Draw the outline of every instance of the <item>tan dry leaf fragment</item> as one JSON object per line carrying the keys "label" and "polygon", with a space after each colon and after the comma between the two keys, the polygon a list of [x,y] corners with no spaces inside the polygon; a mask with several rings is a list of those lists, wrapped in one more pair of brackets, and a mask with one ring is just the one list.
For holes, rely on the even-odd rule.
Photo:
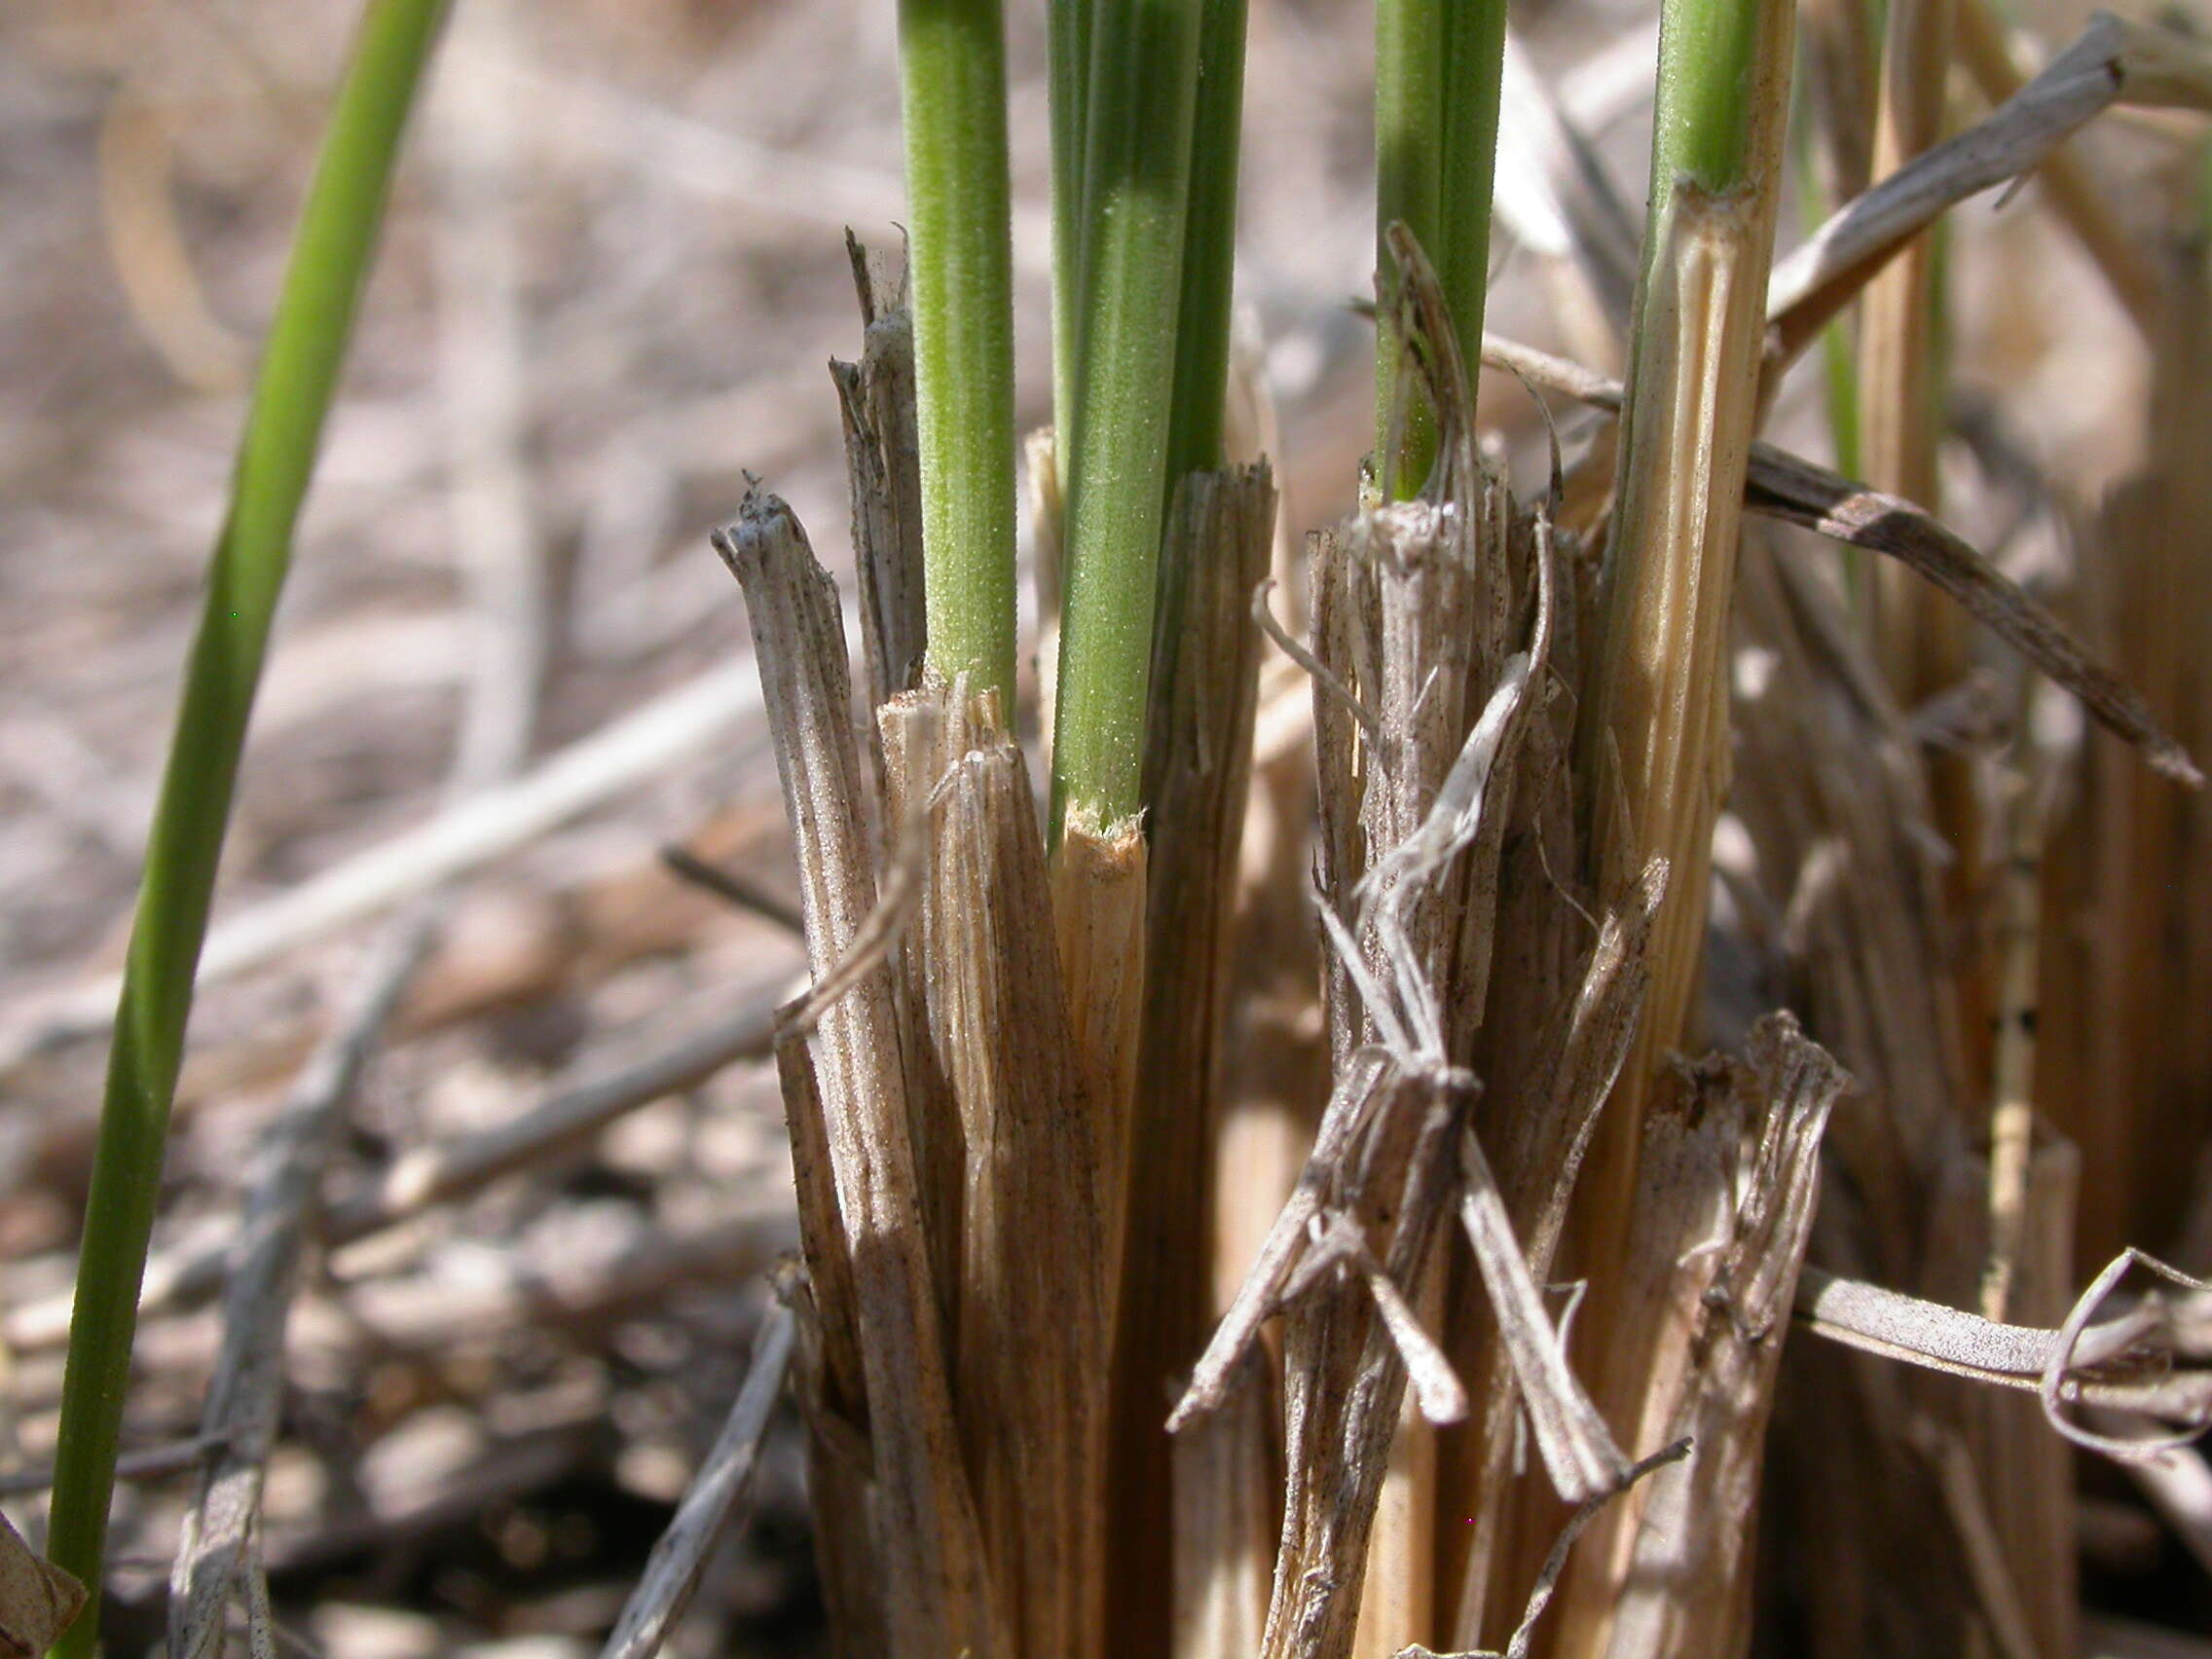
{"label": "tan dry leaf fragment", "polygon": [[903,269],[889,276],[873,271],[866,251],[848,230],[847,242],[864,321],[863,354],[858,364],[832,360],[830,368],[843,418],[860,614],[871,707],[878,707],[914,684],[926,639],[922,579],[922,519],[913,335]]}
{"label": "tan dry leaf fragment", "polygon": [[33,1552],[4,1516],[0,1516],[0,1659],[40,1659],[73,1621],[87,1600],[86,1590],[75,1578]]}

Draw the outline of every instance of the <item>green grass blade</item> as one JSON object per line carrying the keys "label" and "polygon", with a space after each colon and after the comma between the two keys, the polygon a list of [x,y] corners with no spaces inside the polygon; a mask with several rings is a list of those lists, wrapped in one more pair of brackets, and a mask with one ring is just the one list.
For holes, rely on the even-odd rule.
{"label": "green grass blade", "polygon": [[193,985],[248,718],[292,544],[409,111],[442,14],[444,0],[376,0],[367,8],[304,209],[237,461],[227,520],[217,542],[152,831],[130,942],[90,1189],[64,1387],[50,1532],[50,1556],[93,1591],[87,1610],[54,1651],[61,1659],[83,1659],[93,1652],[107,1517],[140,1289]]}
{"label": "green grass blade", "polygon": [[966,672],[977,690],[995,689],[1011,724],[1015,675],[1015,545],[1013,316],[1004,34],[999,0],[900,0],[900,56],[910,223],[929,663],[948,678]]}
{"label": "green grass blade", "polygon": [[1054,825],[1075,812],[1103,829],[1123,824],[1138,813],[1159,551],[1174,381],[1197,70],[1200,0],[1131,0],[1095,16],[1086,185],[1089,207],[1083,287],[1080,387],[1073,411],[1066,535],[1068,564],[1053,761]]}

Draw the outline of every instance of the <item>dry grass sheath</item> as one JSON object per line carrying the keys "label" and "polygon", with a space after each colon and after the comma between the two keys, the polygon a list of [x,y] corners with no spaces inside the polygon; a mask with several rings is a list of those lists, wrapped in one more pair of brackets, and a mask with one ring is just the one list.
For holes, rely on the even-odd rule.
{"label": "dry grass sheath", "polygon": [[1169,515],[1161,559],[1185,579],[1166,585],[1156,628],[1152,729],[1147,751],[1149,858],[1144,995],[1135,1073],[1148,1081],[1130,1101],[1128,1218],[1116,1318],[1111,1517],[1113,1582],[1172,1585],[1173,1597],[1114,1599],[1109,1651],[1159,1650],[1171,1619],[1204,1603],[1215,1574],[1233,1569],[1240,1542],[1233,1516],[1194,1526],[1208,1493],[1190,1490],[1203,1473],[1179,1469],[1161,1407],[1198,1356],[1213,1310],[1208,1276],[1193,1269],[1211,1256],[1217,1141],[1225,1110],[1226,1038],[1235,965],[1232,905],[1242,844],[1262,642],[1248,601],[1268,571],[1277,500],[1266,463],[1185,475]]}
{"label": "dry grass sheath", "polygon": [[[843,1236],[823,1243],[850,1257],[836,1276],[848,1276],[875,1467],[871,1487],[883,1600],[891,1628],[923,1635],[935,1652],[996,1651],[1001,1615],[992,1604],[951,1407],[945,1339],[933,1285],[890,987],[871,969],[819,1015],[807,1052],[825,1127],[806,1136],[825,1145]],[[786,505],[756,497],[718,545],[745,587],[781,777],[799,853],[807,944],[819,980],[844,964],[874,908],[877,881],[863,819],[863,776],[851,722],[846,648],[832,587]]]}

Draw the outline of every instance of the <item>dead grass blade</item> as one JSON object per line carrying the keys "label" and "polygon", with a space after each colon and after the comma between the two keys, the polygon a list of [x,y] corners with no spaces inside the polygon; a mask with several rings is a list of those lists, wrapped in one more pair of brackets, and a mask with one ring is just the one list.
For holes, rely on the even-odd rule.
{"label": "dead grass blade", "polygon": [[[2049,150],[2035,174],[2048,202],[2091,257],[2147,340],[2157,339],[2162,306],[2161,281],[2156,266],[2113,208],[2108,181],[2093,174],[2088,159],[2063,143]],[[1956,0],[1953,49],[1991,106],[2001,106],[2019,93],[2026,82],[2006,36],[2005,25],[1988,0]]]}
{"label": "dead grass blade", "polygon": [[2204,781],[2194,762],[2159,725],[2141,696],[2097,662],[2055,617],[1936,519],[1909,502],[1848,481],[1784,452],[1762,445],[1754,449],[1746,501],[1752,509],[1816,531],[1839,541],[1886,554],[1917,572],[2079,699],[2100,722],[2141,751],[2147,763],[2161,774],[2194,789]]}
{"label": "dead grass blade", "polygon": [[2037,167],[2071,133],[2114,104],[2212,108],[2212,60],[2191,42],[2169,30],[2098,13],[2074,44],[1983,122],[1920,154],[1841,210],[1775,269],[1768,287],[1767,387],[1891,258],[1951,205]]}
{"label": "dead grass blade", "polygon": [[1632,1467],[1567,1365],[1564,1346],[1547,1313],[1480,1142],[1470,1130],[1462,1136],[1460,1218],[1498,1320],[1498,1328],[1536,1446],[1560,1496],[1572,1505],[1624,1489]]}
{"label": "dead grass blade", "polygon": [[277,1426],[284,1375],[284,1335],[328,1148],[371,1055],[428,943],[430,918],[426,912],[405,920],[383,946],[357,1000],[302,1077],[269,1134],[247,1192],[239,1252],[226,1288],[222,1343],[203,1412],[202,1432],[220,1447],[201,1475],[197,1497],[186,1514],[171,1575],[167,1643],[172,1651],[196,1659],[222,1652],[232,1604],[256,1593],[264,1571],[258,1550],[263,1481]]}
{"label": "dead grass blade", "polygon": [[[2102,1302],[2129,1266],[2150,1260],[2132,1250],[2116,1259],[2080,1298],[2066,1322],[2056,1329],[2006,1325],[1899,1292],[1808,1269],[1797,1292],[1795,1316],[1817,1334],[1871,1353],[1990,1384],[2036,1391],[2053,1426],[2069,1438],[2122,1460],[2153,1455],[2161,1445],[2184,1442],[2212,1423],[2212,1373],[2192,1362],[2203,1356],[2177,1352],[2171,1312],[2154,1299],[2105,1320],[2091,1322]],[[2061,1408],[2075,1403],[2145,1420],[2183,1425],[2173,1440],[2097,1434],[2072,1425]],[[2159,1272],[2200,1290],[2197,1283],[2161,1268]]]}

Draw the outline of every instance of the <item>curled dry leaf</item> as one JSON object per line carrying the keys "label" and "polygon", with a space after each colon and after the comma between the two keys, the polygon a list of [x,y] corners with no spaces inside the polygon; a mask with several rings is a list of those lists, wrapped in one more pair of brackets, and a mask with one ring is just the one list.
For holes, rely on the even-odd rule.
{"label": "curled dry leaf", "polygon": [[[2129,1268],[2138,1265],[2199,1293],[2212,1288],[2130,1249],[2101,1271],[2058,1329],[2003,1324],[1933,1302],[1808,1268],[1797,1289],[1794,1316],[1817,1334],[1865,1351],[1978,1382],[2038,1392],[2052,1426],[2071,1440],[2122,1460],[2152,1455],[2212,1427],[2212,1370],[2184,1339],[2184,1325],[2168,1304],[2152,1297],[2110,1318],[2097,1320],[2096,1312]],[[2073,1422],[2061,1408],[2078,1403],[2107,1413],[2178,1425],[2174,1435],[2152,1438],[2096,1432]]]}

